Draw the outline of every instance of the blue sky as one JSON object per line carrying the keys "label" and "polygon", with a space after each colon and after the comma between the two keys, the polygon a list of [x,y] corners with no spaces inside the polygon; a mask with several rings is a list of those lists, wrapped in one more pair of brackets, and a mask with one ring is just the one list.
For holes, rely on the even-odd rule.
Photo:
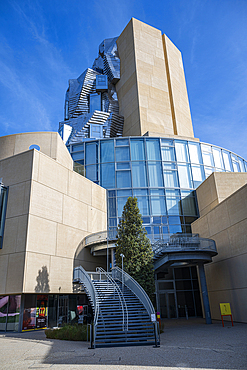
{"label": "blue sky", "polygon": [[0,136],[21,132],[36,131],[57,131],[59,121],[63,120],[64,98],[69,78],[77,78],[86,68],[91,66],[98,52],[98,46],[103,39],[118,36],[130,19],[134,17],[159,29],[182,51],[195,136],[202,141],[218,145],[233,151],[247,159],[247,0],[241,0],[128,0],[48,0],[1,0],[0,6]]}

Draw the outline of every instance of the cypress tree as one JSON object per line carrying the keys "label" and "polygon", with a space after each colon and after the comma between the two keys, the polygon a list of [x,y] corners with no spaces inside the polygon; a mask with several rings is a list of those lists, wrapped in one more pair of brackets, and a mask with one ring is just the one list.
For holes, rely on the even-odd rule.
{"label": "cypress tree", "polygon": [[142,226],[142,218],[138,206],[136,197],[129,197],[123,209],[122,218],[119,223],[117,231],[116,254],[116,263],[121,269],[122,265],[122,259],[119,254],[124,253],[124,270],[138,282],[143,288],[152,300],[155,289],[154,282],[153,252],[150,241],[146,236],[147,232]]}

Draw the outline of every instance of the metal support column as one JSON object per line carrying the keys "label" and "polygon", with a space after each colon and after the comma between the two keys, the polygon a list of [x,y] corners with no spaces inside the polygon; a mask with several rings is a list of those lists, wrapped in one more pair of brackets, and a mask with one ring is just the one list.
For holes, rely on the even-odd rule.
{"label": "metal support column", "polygon": [[200,281],[202,294],[204,310],[205,314],[206,324],[212,324],[210,309],[208,294],[206,280],[205,272],[203,263],[199,263],[198,266]]}

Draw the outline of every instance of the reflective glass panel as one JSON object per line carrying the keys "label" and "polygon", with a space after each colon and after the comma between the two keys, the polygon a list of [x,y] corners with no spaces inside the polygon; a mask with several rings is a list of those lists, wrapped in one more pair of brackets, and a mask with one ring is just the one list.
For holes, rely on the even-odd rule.
{"label": "reflective glass panel", "polygon": [[185,142],[179,142],[175,141],[175,145],[177,161],[184,162],[189,162],[188,158],[188,154],[187,143]]}
{"label": "reflective glass panel", "polygon": [[145,197],[141,197],[137,196],[139,210],[140,210],[141,215],[145,216],[150,214],[149,207],[149,200],[147,196]]}
{"label": "reflective glass panel", "polygon": [[241,172],[245,172],[245,170],[244,161],[240,158],[238,157],[239,164],[240,166]]}
{"label": "reflective glass panel", "polygon": [[221,149],[217,148],[212,147],[214,148],[212,148],[214,159],[215,167],[219,168],[224,169],[223,160],[221,152]]}
{"label": "reflective glass panel", "polygon": [[89,165],[91,166],[86,166],[86,177],[92,181],[98,181],[98,165]]}
{"label": "reflective glass panel", "polygon": [[203,166],[197,165],[193,165],[191,166],[192,172],[192,174],[194,186],[195,188],[199,186],[205,178]]}
{"label": "reflective glass panel", "polygon": [[74,161],[83,160],[84,158],[84,152],[79,152],[77,153],[72,153],[71,156],[72,154],[72,158]]}
{"label": "reflective glass panel", "polygon": [[225,169],[228,171],[232,171],[231,160],[230,153],[225,151],[222,152],[225,166]]}
{"label": "reflective glass panel", "polygon": [[203,145],[201,145],[203,161],[204,165],[209,166],[214,166],[213,156],[211,150],[211,146],[201,144]]}
{"label": "reflective glass panel", "polygon": [[116,172],[117,182],[117,188],[122,188],[131,187],[131,176],[130,171],[118,171]]}
{"label": "reflective glass panel", "polygon": [[90,113],[95,111],[96,110],[102,111],[101,110],[101,95],[96,93],[97,94],[91,94],[89,95],[90,101]]}
{"label": "reflective glass panel", "polygon": [[114,142],[113,140],[109,140],[103,141],[103,139],[100,143],[100,155],[101,153],[100,161],[104,163],[105,162],[114,162]]}
{"label": "reflective glass panel", "polygon": [[146,187],[147,185],[146,165],[145,163],[146,162],[132,162],[132,173],[133,187]]}
{"label": "reflective glass panel", "polygon": [[72,152],[74,152],[83,151],[84,149],[84,144],[80,144],[82,145],[73,145],[72,148]]}
{"label": "reflective glass panel", "polygon": [[148,193],[147,189],[134,189],[133,192],[134,196],[144,196],[148,195]]}
{"label": "reflective glass panel", "polygon": [[143,160],[145,159],[144,150],[144,141],[140,139],[131,139],[130,141],[131,153],[131,157],[132,161],[135,160]]}
{"label": "reflective glass panel", "polygon": [[117,216],[116,211],[116,199],[115,197],[113,198],[108,198],[108,207],[109,217],[115,217]]}
{"label": "reflective glass panel", "polygon": [[202,164],[202,160],[201,155],[200,148],[199,144],[190,142],[188,143],[189,149],[190,159],[191,163]]}
{"label": "reflective glass panel", "polygon": [[181,213],[181,205],[180,198],[176,197],[167,197],[166,199],[167,205],[167,209],[168,215],[180,215]]}
{"label": "reflective glass panel", "polygon": [[175,154],[174,149],[173,147],[165,146],[161,148],[162,160],[165,161],[175,161]]}
{"label": "reflective glass panel", "polygon": [[180,233],[182,232],[182,228],[181,225],[173,225],[169,226],[170,233],[173,234]]}
{"label": "reflective glass panel", "polygon": [[150,189],[150,194],[153,195],[157,195],[164,196],[164,194],[165,194],[163,189]]}
{"label": "reflective glass panel", "polygon": [[[168,220],[169,225],[172,225],[181,224],[181,221],[180,216],[170,216],[169,215]],[[181,218],[183,219],[182,216]]]}
{"label": "reflective glass panel", "polygon": [[208,167],[210,168],[206,167],[204,167],[205,173],[205,177],[207,178],[213,171],[214,173],[214,168],[210,167],[212,168]]}
{"label": "reflective glass panel", "polygon": [[195,216],[197,215],[197,211],[196,207],[195,198],[193,196],[189,195],[188,196],[182,199],[181,201],[183,210],[183,214],[189,216]]}
{"label": "reflective glass panel", "polygon": [[9,296],[8,318],[7,319],[7,331],[18,331],[19,321],[20,310],[21,302],[21,295],[13,295]]}
{"label": "reflective glass panel", "polygon": [[173,146],[174,144],[173,140],[165,139],[161,139],[161,146]]}
{"label": "reflective glass panel", "polygon": [[126,169],[130,169],[130,162],[119,162],[121,163],[117,163],[117,170]]}
{"label": "reflective glass panel", "polygon": [[[164,176],[165,187],[169,187],[173,188],[174,187],[178,187],[178,175],[176,170],[168,170],[169,166],[164,164],[163,166],[163,170]],[[175,168],[175,165],[170,165],[171,168]]]}
{"label": "reflective glass panel", "polygon": [[116,159],[117,163],[119,161],[129,161],[130,159],[129,147],[117,147],[116,149],[115,147],[116,153]]}
{"label": "reflective glass panel", "polygon": [[[86,143],[86,165],[89,164],[96,164],[98,161],[98,143],[92,142],[94,143]],[[79,159],[78,157],[77,159]]]}
{"label": "reflective glass panel", "polygon": [[127,139],[116,139],[116,146],[126,146],[127,145],[128,147],[129,143],[129,140]]}
{"label": "reflective glass panel", "polygon": [[150,187],[161,187],[163,186],[162,171],[161,163],[159,162],[148,162],[148,166],[149,180]]}
{"label": "reflective glass panel", "polygon": [[159,139],[148,139],[146,140],[147,152],[147,158],[150,160],[161,160],[160,156],[160,152]]}
{"label": "reflective glass panel", "polygon": [[164,215],[168,212],[166,212],[165,197],[159,196],[150,195],[152,196],[151,197],[152,215]]}
{"label": "reflective glass panel", "polygon": [[102,164],[101,167],[101,178],[100,185],[106,189],[115,188],[115,164],[113,163],[109,163],[107,164]]}
{"label": "reflective glass panel", "polygon": [[117,196],[126,196],[131,197],[132,195],[132,190],[130,189],[126,190],[117,190]]}
{"label": "reflective glass panel", "polygon": [[182,164],[178,164],[178,170],[180,186],[182,188],[193,188],[193,186],[191,176],[190,165]]}
{"label": "reflective glass panel", "polygon": [[123,209],[125,204],[126,204],[128,197],[120,197],[117,199],[118,211],[118,217],[121,217],[122,215]]}
{"label": "reflective glass panel", "polygon": [[233,171],[236,172],[240,172],[240,167],[238,161],[238,157],[233,154],[231,154],[233,167]]}

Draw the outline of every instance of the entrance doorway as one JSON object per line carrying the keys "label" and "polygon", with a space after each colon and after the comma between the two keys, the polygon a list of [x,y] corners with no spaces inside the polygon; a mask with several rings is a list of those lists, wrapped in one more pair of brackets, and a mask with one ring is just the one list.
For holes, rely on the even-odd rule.
{"label": "entrance doorway", "polygon": [[159,311],[161,315],[161,318],[169,318],[169,319],[178,317],[177,306],[176,300],[176,296],[174,292],[163,292],[159,294]]}

